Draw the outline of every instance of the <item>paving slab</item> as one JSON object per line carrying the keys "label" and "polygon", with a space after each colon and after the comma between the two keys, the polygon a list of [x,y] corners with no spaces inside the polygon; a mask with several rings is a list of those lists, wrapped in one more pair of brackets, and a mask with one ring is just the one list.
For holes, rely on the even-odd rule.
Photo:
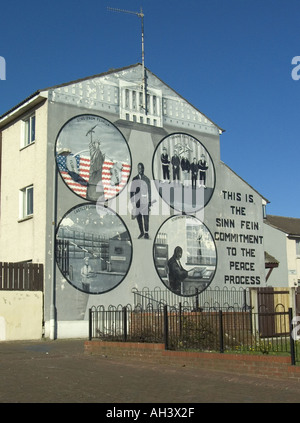
{"label": "paving slab", "polygon": [[298,403],[300,399],[300,383],[293,380],[243,376],[236,375],[224,372],[192,368],[188,366],[137,362],[124,358],[116,359],[111,357],[91,355],[84,353],[84,339],[55,340],[0,342],[0,403],[91,403],[106,404],[106,410],[112,410],[112,405],[123,404],[148,404],[149,407],[155,404],[174,405],[179,404],[194,405],[206,403]]}

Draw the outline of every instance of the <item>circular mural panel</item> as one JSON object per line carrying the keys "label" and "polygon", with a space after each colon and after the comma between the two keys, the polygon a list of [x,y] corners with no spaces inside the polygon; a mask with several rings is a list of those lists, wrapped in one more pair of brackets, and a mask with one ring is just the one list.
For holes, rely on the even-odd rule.
{"label": "circular mural panel", "polygon": [[176,210],[182,212],[189,213],[193,213],[205,207],[209,201],[213,193],[215,185],[215,172],[212,160],[206,148],[195,138],[190,135],[181,133],[176,133],[166,136],[158,145],[154,153],[152,166],[153,176],[157,190],[166,203]]}
{"label": "circular mural panel", "polygon": [[73,192],[81,197],[90,201],[106,201],[116,196],[124,187],[127,183],[130,175],[131,167],[131,158],[129,148],[125,139],[121,133],[114,125],[104,118],[94,115],[81,115],[73,118],[66,123],[59,132],[56,142],[56,160],[59,172],[65,183]]}
{"label": "circular mural panel", "polygon": [[183,215],[170,217],[159,229],[154,240],[153,253],[156,270],[162,281],[170,290],[179,295],[188,296],[194,295],[206,289],[212,281],[216,270],[217,260],[217,256],[215,244],[211,234],[207,227],[199,220],[192,216]]}
{"label": "circular mural panel", "polygon": [[132,244],[130,235],[124,223],[118,215],[110,209],[102,206],[89,203],[90,204],[76,206],[67,213],[62,219],[58,226],[56,234],[56,258],[57,264],[61,272],[71,285],[82,291],[93,294],[100,294],[108,291],[116,287],[125,277],[130,267],[132,255]]}

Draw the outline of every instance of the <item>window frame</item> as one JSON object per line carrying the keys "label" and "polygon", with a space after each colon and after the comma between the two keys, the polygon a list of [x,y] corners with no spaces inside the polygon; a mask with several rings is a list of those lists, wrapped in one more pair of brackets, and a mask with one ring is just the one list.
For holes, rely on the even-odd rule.
{"label": "window frame", "polygon": [[19,194],[20,203],[19,206],[19,218],[20,220],[27,219],[33,217],[34,209],[34,188],[33,184],[32,184],[20,189]]}
{"label": "window frame", "polygon": [[36,116],[35,112],[23,118],[22,122],[21,143],[21,148],[24,148],[35,143],[36,137]]}
{"label": "window frame", "polygon": [[296,246],[296,257],[299,258],[300,258],[300,240],[298,239],[295,240]]}

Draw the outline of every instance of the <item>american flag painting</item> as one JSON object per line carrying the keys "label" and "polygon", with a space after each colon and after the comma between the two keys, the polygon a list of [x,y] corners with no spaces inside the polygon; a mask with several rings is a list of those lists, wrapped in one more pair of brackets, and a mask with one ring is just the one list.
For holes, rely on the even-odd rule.
{"label": "american flag painting", "polygon": [[[87,183],[89,179],[90,159],[91,158],[80,155],[74,155],[79,173],[79,178],[72,177],[67,167],[67,157],[57,155],[57,162],[59,170],[66,184],[77,194],[86,199],[87,191]],[[124,187],[127,184],[130,173],[131,167],[128,163],[120,163],[120,179],[119,184],[115,185],[113,182],[111,172],[115,164],[113,161],[105,160],[102,169],[102,182],[106,199],[110,199],[117,195]]]}

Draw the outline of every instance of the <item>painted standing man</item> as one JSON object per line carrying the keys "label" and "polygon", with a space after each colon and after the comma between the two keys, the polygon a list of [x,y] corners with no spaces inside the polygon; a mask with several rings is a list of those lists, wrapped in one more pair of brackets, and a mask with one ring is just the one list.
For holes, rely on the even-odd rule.
{"label": "painted standing man", "polygon": [[206,162],[204,154],[203,155],[202,153],[201,158],[198,163],[199,171],[199,178],[200,188],[202,185],[205,189],[206,187],[206,172],[208,168],[207,162]]}
{"label": "painted standing man", "polygon": [[164,147],[163,150],[163,152],[161,156],[162,170],[163,174],[163,178],[164,182],[167,181],[169,182],[170,181],[169,168],[170,161],[168,155],[166,147]]}
{"label": "painted standing man", "polygon": [[89,257],[85,257],[84,260],[84,265],[81,269],[82,283],[82,289],[83,287],[84,291],[89,292],[90,290],[90,281],[91,283],[90,277],[91,279],[94,275],[94,274],[91,267],[89,263]]}
{"label": "painted standing man", "polygon": [[189,176],[191,165],[189,160],[188,159],[187,155],[186,155],[182,157],[181,162],[181,167],[183,175],[183,185],[188,187],[190,178]]}
{"label": "painted standing man", "polygon": [[176,180],[179,182],[180,179],[179,178],[180,160],[177,154],[177,152],[175,149],[174,154],[174,155],[171,160],[173,171],[173,178],[174,182]]}
{"label": "painted standing man", "polygon": [[149,217],[151,202],[151,186],[150,181],[148,177],[144,175],[144,164],[139,162],[138,167],[138,173],[132,180],[130,191],[130,196],[133,207],[132,217],[137,219],[138,225],[140,232],[138,239],[142,238],[149,239]]}
{"label": "painted standing man", "polygon": [[199,169],[198,167],[197,160],[194,156],[193,163],[192,161],[190,169],[191,171],[192,189],[196,189],[198,174]]}

